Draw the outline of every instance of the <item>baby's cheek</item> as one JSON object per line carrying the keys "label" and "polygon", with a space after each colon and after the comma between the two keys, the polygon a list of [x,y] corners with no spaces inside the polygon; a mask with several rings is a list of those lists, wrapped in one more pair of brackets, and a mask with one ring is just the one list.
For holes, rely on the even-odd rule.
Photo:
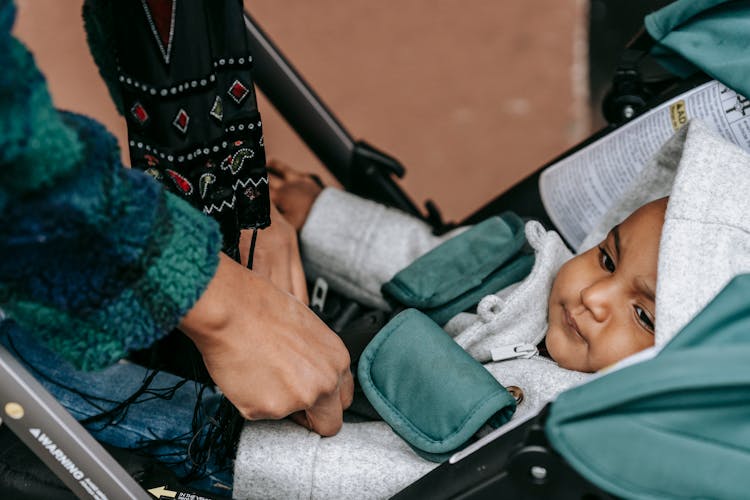
{"label": "baby's cheek", "polygon": [[582,342],[573,342],[564,331],[551,327],[545,339],[545,343],[550,356],[560,367],[571,370],[588,372],[593,371],[590,366],[589,352],[589,348],[587,344]]}
{"label": "baby's cheek", "polygon": [[570,348],[566,345],[564,332],[560,331],[559,328],[551,327],[548,332],[545,338],[545,344],[549,354],[552,358],[554,360],[559,364],[566,362],[570,356]]}

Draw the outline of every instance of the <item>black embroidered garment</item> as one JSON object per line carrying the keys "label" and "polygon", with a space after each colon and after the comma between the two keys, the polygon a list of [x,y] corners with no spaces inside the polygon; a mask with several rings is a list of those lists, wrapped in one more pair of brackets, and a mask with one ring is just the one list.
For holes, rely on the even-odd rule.
{"label": "black embroidered garment", "polygon": [[128,124],[129,146],[132,166],[144,170],[195,206],[219,221],[224,239],[224,251],[236,259],[240,229],[263,228],[270,224],[268,188],[261,120],[257,108],[251,75],[252,57],[249,53],[241,0],[119,0],[109,3],[113,20],[113,43],[116,56],[116,77],[121,93],[121,105]]}
{"label": "black embroidered garment", "polygon": [[[253,60],[249,53],[241,0],[84,0],[84,21],[92,54],[119,110],[127,120],[131,165],[154,176],[169,189],[218,221],[223,234],[223,251],[238,261],[240,229],[259,229],[270,225],[270,205],[261,120],[258,112],[251,75]],[[195,436],[187,451],[197,472],[211,455],[223,463],[231,462],[244,419],[228,400],[223,399],[218,410],[205,423],[199,395],[194,422]],[[195,347],[181,335],[177,335],[143,353],[147,364],[204,382],[211,383]],[[172,350],[171,339],[182,340],[188,347]],[[170,351],[168,356],[160,356],[163,346]],[[128,400],[118,407],[127,412]],[[252,262],[252,246],[247,262]]]}

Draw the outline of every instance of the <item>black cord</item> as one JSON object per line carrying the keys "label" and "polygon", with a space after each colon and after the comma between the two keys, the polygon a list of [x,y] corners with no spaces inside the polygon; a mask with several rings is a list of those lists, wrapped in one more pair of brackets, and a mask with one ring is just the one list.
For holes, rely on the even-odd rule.
{"label": "black cord", "polygon": [[257,237],[258,230],[256,227],[253,231],[248,257],[247,264],[248,269],[252,270],[253,266],[254,253]]}

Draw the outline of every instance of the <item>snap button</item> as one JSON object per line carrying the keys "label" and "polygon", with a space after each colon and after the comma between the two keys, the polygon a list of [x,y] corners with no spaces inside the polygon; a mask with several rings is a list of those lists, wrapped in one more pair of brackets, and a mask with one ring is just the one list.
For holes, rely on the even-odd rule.
{"label": "snap button", "polygon": [[514,399],[518,406],[524,399],[524,395],[523,391],[520,387],[516,386],[509,386],[505,388]]}

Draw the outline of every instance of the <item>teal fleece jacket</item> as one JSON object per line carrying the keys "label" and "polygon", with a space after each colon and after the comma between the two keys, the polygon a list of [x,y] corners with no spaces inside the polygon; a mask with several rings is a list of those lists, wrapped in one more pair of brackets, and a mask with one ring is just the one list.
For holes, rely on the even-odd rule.
{"label": "teal fleece jacket", "polygon": [[16,12],[12,0],[0,0],[0,123],[0,308],[11,318],[79,368],[89,370],[104,367],[123,357],[130,350],[146,347],[170,331],[198,299],[216,271],[221,240],[216,222],[167,192],[148,175],[122,167],[117,141],[98,123],[85,117],[54,110],[43,78],[27,49],[10,34]]}

